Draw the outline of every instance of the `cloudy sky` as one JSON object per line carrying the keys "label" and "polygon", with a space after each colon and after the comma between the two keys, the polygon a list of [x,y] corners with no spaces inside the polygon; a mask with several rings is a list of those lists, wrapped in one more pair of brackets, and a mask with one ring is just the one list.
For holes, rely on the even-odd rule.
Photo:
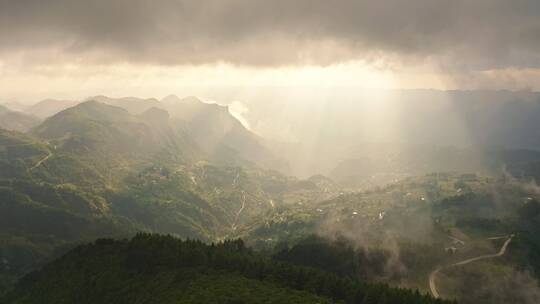
{"label": "cloudy sky", "polygon": [[247,86],[345,86],[399,88],[540,90],[540,0],[385,0],[381,1],[361,0],[176,0],[85,0],[0,0],[0,99],[28,100],[48,97],[72,98],[98,94],[156,96],[177,93],[186,87]]}

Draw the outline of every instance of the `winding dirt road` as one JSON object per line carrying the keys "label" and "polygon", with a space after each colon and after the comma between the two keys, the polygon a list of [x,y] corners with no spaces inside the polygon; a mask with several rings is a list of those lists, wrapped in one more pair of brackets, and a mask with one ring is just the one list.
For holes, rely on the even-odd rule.
{"label": "winding dirt road", "polygon": [[241,207],[237,212],[236,214],[234,223],[232,225],[232,230],[236,230],[236,227],[240,216],[245,207],[246,197],[246,195],[244,191],[242,191],[242,203]]}
{"label": "winding dirt road", "polygon": [[31,171],[39,167],[39,166],[53,155],[50,151],[48,151],[48,155],[43,158],[37,162],[34,166],[28,169],[28,171]]}
{"label": "winding dirt road", "polygon": [[240,172],[239,171],[233,180],[232,185],[234,187],[235,187],[240,176]]}
{"label": "winding dirt road", "polygon": [[[441,271],[443,268],[447,268],[455,266],[460,266],[474,262],[480,260],[498,257],[504,255],[514,235],[510,235],[505,242],[499,251],[499,252],[492,254],[482,255],[477,257],[471,258],[449,265],[445,267],[439,267],[430,273],[429,278],[429,286],[432,294],[434,298],[439,298],[440,296],[436,288],[435,280],[437,273]],[[501,237],[495,238],[487,238],[490,239],[496,239]]]}

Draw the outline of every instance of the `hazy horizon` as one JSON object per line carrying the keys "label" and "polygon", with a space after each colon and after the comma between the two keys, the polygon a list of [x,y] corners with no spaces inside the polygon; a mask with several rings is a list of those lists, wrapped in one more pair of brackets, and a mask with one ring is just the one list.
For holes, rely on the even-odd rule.
{"label": "hazy horizon", "polygon": [[435,2],[427,0],[416,0],[405,3],[393,0],[377,4],[367,1],[345,0],[330,4],[326,1],[249,1],[243,0],[221,1],[162,1],[158,6],[143,0],[131,1],[94,1],[90,3],[61,0],[17,2],[6,0],[0,2],[0,82],[4,84],[0,98],[23,101],[44,98],[77,98],[101,94],[116,96],[158,96],[167,92],[192,95],[199,93],[183,92],[182,88],[190,86],[209,89],[221,86],[239,86],[255,92],[258,86],[354,86],[359,88],[497,90],[540,90],[539,3],[532,0],[520,0],[511,4],[503,0]]}

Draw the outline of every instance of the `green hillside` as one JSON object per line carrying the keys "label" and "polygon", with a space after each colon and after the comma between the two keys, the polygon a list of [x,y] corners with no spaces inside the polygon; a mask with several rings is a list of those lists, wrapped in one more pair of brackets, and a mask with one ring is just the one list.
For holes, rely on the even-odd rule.
{"label": "green hillside", "polygon": [[[205,157],[188,134],[170,127],[168,113],[161,109],[151,108],[136,116],[121,108],[93,101],[89,101],[63,111],[49,118],[28,135],[20,133],[0,130],[0,192],[3,230],[0,251],[6,265],[0,271],[4,286],[9,286],[17,277],[38,266],[77,243],[99,237],[132,235],[136,231],[153,231],[209,241],[220,240],[235,235],[237,229],[254,216],[258,216],[281,204],[286,193],[296,193],[304,187],[297,179],[286,177],[274,171],[258,169],[252,166],[248,168],[216,165],[196,159]],[[315,184],[308,183],[308,187],[295,195],[304,196],[320,192]]]}

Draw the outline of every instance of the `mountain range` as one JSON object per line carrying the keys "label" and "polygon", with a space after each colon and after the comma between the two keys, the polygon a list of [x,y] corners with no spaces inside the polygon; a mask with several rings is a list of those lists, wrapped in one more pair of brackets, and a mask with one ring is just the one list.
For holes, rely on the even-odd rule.
{"label": "mountain range", "polygon": [[[76,104],[47,117],[24,132],[0,129],[0,294],[12,290],[5,297],[13,303],[32,303],[29,299],[40,301],[75,301],[78,286],[93,284],[85,279],[110,275],[105,285],[96,285],[88,299],[117,301],[130,298],[105,288],[107,284],[120,284],[122,278],[138,272],[134,285],[156,281],[168,286],[159,296],[181,296],[175,293],[188,283],[197,288],[181,295],[188,298],[202,295],[198,290],[217,288],[216,280],[232,280],[231,289],[245,294],[255,290],[278,293],[289,302],[301,294],[302,299],[354,303],[387,297],[408,298],[413,303],[439,301],[421,293],[429,293],[428,278],[438,266],[493,252],[503,239],[513,241],[501,272],[533,280],[539,270],[537,227],[540,214],[539,192],[533,178],[539,178],[540,152],[529,149],[473,148],[411,144],[349,144],[349,157],[341,159],[327,177],[319,174],[303,179],[288,175],[287,154],[279,154],[279,144],[262,138],[248,129],[222,105],[205,103],[194,97],[180,98],[171,95],[163,99],[113,98],[100,96]],[[439,278],[440,293],[449,298],[458,297],[463,303],[472,303],[493,294],[481,289],[469,294],[467,284],[459,285],[464,274],[456,270]],[[166,269],[184,263],[175,254],[194,248],[193,258],[181,271],[171,272]],[[502,286],[499,291],[506,298],[520,298],[519,289]],[[147,269],[127,267],[127,261],[139,260],[152,260]],[[232,268],[222,269],[220,257],[230,256],[236,261]],[[396,290],[366,282],[377,282],[421,291]],[[316,269],[319,280],[305,281],[303,273],[311,271]],[[133,237],[138,232],[167,234],[171,237],[141,234],[129,241],[111,240]],[[496,261],[479,265],[484,272],[500,266]],[[93,264],[100,274],[72,266]],[[352,284],[358,292],[342,294],[341,290]],[[267,273],[265,264],[279,267],[279,271]],[[319,150],[316,157],[324,158],[327,148]],[[245,270],[256,264],[258,275]],[[187,273],[196,276],[188,280],[178,278]],[[515,272],[515,267],[529,271],[524,274]],[[89,245],[82,245],[100,238],[108,238]],[[295,280],[284,279],[293,272]],[[230,243],[233,238],[242,238],[238,243]],[[335,280],[335,276],[346,277],[345,281]],[[66,103],[46,102],[55,106]],[[456,244],[455,238],[468,245]]]}
{"label": "mountain range", "polygon": [[[170,134],[176,133],[176,137],[188,142],[192,147],[195,142],[201,152],[205,153],[211,160],[227,163],[236,162],[240,164],[250,163],[269,168],[288,172],[288,163],[269,149],[266,141],[247,129],[234,117],[230,113],[227,107],[214,104],[205,103],[194,97],[180,99],[172,94],[161,101],[153,98],[143,99],[133,97],[117,98],[111,98],[104,96],[97,96],[86,99],[88,100],[124,109],[128,114],[137,116],[141,119],[147,119],[146,123],[154,124],[158,122],[168,126],[160,130]],[[113,117],[101,117],[110,114],[105,111],[82,113],[86,111],[92,111],[87,107],[81,107],[76,110],[70,110],[60,116],[54,115],[81,103],[77,101],[47,99],[27,108],[24,112],[39,118],[32,119],[27,115],[17,112],[9,111],[9,119],[3,119],[1,127],[10,130],[27,131],[32,127],[37,126],[41,119],[46,119],[49,130],[45,131],[43,126],[34,132],[61,132],[61,130],[53,131],[53,124],[62,125],[69,119],[71,124],[77,123],[74,118],[68,116],[83,115],[86,119],[95,114],[95,122],[106,120]],[[128,117],[119,117],[123,114],[116,113],[118,119],[126,121]],[[165,110],[162,114],[170,117],[160,117],[158,109]],[[0,110],[2,114],[8,117],[8,110]],[[75,125],[66,125],[67,130]],[[152,108],[156,109],[151,112],[147,112]],[[188,145],[183,146],[189,151]]]}

